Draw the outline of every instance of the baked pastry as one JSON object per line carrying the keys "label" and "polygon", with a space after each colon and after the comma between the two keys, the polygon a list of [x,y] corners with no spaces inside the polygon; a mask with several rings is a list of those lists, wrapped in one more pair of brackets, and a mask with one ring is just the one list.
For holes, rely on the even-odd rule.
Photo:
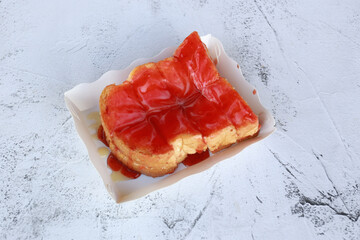
{"label": "baked pastry", "polygon": [[173,172],[179,163],[183,161],[187,155],[205,151],[208,147],[214,153],[236,142],[257,134],[260,128],[258,119],[247,104],[230,84],[223,78],[219,74],[197,32],[192,32],[176,50],[173,57],[168,58],[156,63],[148,63],[135,68],[123,84],[106,86],[100,97],[100,115],[107,141],[112,152],[118,159],[129,168],[149,176],[155,177],[160,176]]}

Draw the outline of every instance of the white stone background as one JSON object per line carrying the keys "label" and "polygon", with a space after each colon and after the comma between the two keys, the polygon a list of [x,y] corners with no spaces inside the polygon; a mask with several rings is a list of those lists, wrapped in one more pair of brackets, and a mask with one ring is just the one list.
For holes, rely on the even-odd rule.
{"label": "white stone background", "polygon": [[[0,185],[0,239],[328,239],[360,239],[360,109],[360,0],[296,1],[278,0],[210,1],[69,1],[14,1],[0,0]],[[121,69],[137,58],[154,56],[165,47],[178,45],[194,29],[202,35],[210,33],[221,40],[227,53],[238,62],[247,80],[256,87],[263,104],[272,111],[277,123],[277,131],[267,139],[249,147],[236,156],[221,163],[207,171],[187,178],[171,186],[134,201],[117,204],[110,198],[99,176],[89,160],[85,147],[75,131],[74,124],[64,103],[63,93],[81,82],[92,82],[111,69]]]}

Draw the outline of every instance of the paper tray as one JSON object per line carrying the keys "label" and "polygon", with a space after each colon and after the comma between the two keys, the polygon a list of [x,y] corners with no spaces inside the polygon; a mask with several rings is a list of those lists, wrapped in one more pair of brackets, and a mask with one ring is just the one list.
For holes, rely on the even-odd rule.
{"label": "paper tray", "polygon": [[97,81],[90,83],[86,83],[80,84],[65,93],[65,102],[73,117],[77,131],[87,148],[90,159],[102,178],[107,189],[112,197],[119,203],[139,198],[149,193],[170,185],[186,177],[206,170],[218,163],[237,154],[246,147],[267,137],[275,130],[274,126],[275,122],[269,111],[264,108],[261,103],[254,87],[247,82],[244,78],[238,64],[226,54],[220,41],[211,35],[206,35],[201,38],[208,48],[211,56],[217,64],[216,66],[221,76],[227,79],[249,105],[254,112],[259,118],[260,123],[262,127],[258,136],[254,138],[238,143],[224,150],[213,155],[206,160],[190,167],[184,167],[181,163],[176,171],[172,174],[161,177],[154,178],[142,175],[138,179],[116,182],[112,181],[111,176],[112,171],[108,167],[106,162],[107,156],[101,156],[98,152],[98,148],[105,146],[99,141],[93,137],[96,129],[88,127],[94,124],[93,120],[88,118],[89,113],[99,111],[99,98],[101,93],[105,86],[115,83],[119,84],[126,80],[129,74],[136,66],[151,62],[156,62],[171,56],[177,47],[169,47],[160,52],[157,56],[145,59],[145,58],[136,60],[123,70],[110,71],[101,76]]}

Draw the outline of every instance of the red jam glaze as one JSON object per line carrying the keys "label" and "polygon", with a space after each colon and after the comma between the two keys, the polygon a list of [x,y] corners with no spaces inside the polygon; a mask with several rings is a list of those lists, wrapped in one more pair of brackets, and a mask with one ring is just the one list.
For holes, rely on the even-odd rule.
{"label": "red jam glaze", "polygon": [[245,101],[241,97],[237,92],[224,78],[220,78],[219,80],[203,89],[203,94],[206,98],[215,103],[219,105],[221,110],[228,118],[232,123],[235,127],[239,127],[250,122],[253,123],[257,121],[257,117],[252,111]]}
{"label": "red jam glaze", "polygon": [[190,73],[188,67],[184,64],[175,58],[168,58],[157,63],[157,67],[164,78],[167,86],[170,91],[173,95],[177,97],[177,103],[180,104],[193,95],[199,92],[194,83],[190,78]]}
{"label": "red jam glaze", "polygon": [[102,125],[100,125],[97,131],[97,135],[98,139],[102,142],[108,147],[109,147],[109,145],[106,139],[106,136]]}
{"label": "red jam glaze", "polygon": [[186,166],[191,166],[196,164],[208,158],[210,155],[208,150],[205,151],[200,153],[190,154],[184,159],[182,163]]}
{"label": "red jam glaze", "polygon": [[129,178],[134,179],[138,178],[141,174],[135,171],[130,169],[117,159],[113,153],[110,153],[107,159],[107,163],[110,168],[114,171],[119,171],[125,176]]}
{"label": "red jam glaze", "polygon": [[107,129],[114,131],[119,131],[124,128],[138,123],[144,120],[146,116],[146,113],[143,107],[139,102],[131,84],[126,81],[124,84],[112,87],[110,92],[106,98],[106,108],[101,110],[101,114],[102,120],[106,123]]}
{"label": "red jam glaze", "polygon": [[[148,114],[143,104],[140,103],[139,97],[130,82],[127,82],[123,84],[116,86],[109,95],[106,100],[107,101],[106,110],[101,112],[102,118],[105,123],[112,134],[116,134],[121,139],[132,149],[143,149],[151,153],[158,154],[165,153],[172,150],[172,147],[169,145],[148,120],[147,116]],[[144,91],[144,94],[156,94],[148,89],[148,91]],[[140,79],[136,84],[141,84]],[[152,104],[156,101],[149,103]],[[148,109],[150,108],[148,104]]]}
{"label": "red jam glaze", "polygon": [[165,138],[169,142],[175,139],[178,135],[183,134],[188,134],[195,135],[200,133],[194,126],[186,116],[184,110],[181,106],[178,106],[173,108],[159,113],[151,116],[151,120],[160,132]]}
{"label": "red jam glaze", "polygon": [[172,146],[169,144],[154,126],[147,118],[146,120],[136,125],[124,129],[120,132],[116,132],[119,138],[121,138],[131,149],[135,150],[135,149],[139,150],[143,153],[152,154],[162,154],[173,150]]}
{"label": "red jam glaze", "polygon": [[162,109],[166,109],[176,104],[176,98],[169,90],[167,86],[164,78],[158,69],[157,64],[153,63],[149,63],[139,67],[133,72],[130,80],[139,98],[140,103],[144,106],[147,111],[156,111]]}
{"label": "red jam glaze", "polygon": [[221,113],[221,109],[214,103],[208,100],[201,94],[200,97],[196,99],[193,103],[189,105],[184,108],[186,115],[189,119],[200,131],[204,136],[208,136],[213,133],[219,130],[231,125],[226,116]]}
{"label": "red jam glaze", "polygon": [[190,76],[198,89],[201,89],[205,86],[215,81],[219,78],[219,74],[213,62],[209,56],[208,51],[206,47],[202,42],[197,32],[194,32],[189,35],[177,49],[174,54],[174,57],[187,66],[190,72]]}

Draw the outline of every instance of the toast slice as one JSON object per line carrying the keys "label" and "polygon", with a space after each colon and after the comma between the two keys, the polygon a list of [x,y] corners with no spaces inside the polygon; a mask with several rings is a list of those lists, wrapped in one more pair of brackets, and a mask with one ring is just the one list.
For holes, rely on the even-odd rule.
{"label": "toast slice", "polygon": [[192,32],[175,51],[174,56],[155,63],[149,63],[136,67],[125,82],[119,85],[109,85],[103,91],[100,97],[100,112],[102,124],[111,150],[116,157],[129,168],[149,176],[156,177],[165,175],[174,171],[179,163],[183,161],[187,155],[205,151],[208,147],[214,153],[236,142],[255,135],[260,129],[258,118],[233,87],[223,78],[219,74],[197,32]]}

